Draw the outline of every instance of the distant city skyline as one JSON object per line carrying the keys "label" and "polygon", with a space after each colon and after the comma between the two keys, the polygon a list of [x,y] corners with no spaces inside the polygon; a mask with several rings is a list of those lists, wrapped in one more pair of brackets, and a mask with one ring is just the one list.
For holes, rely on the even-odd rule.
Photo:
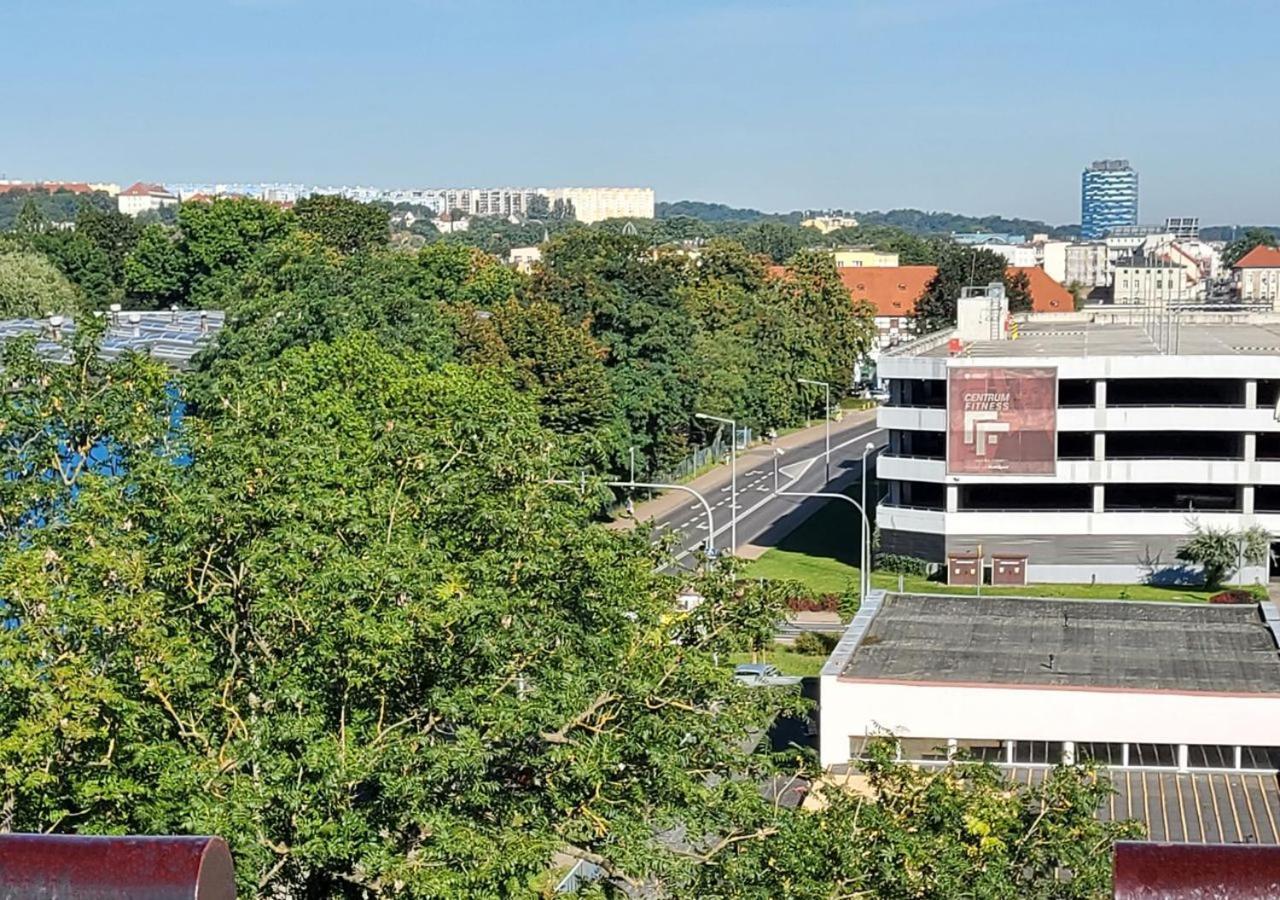
{"label": "distant city skyline", "polygon": [[[1280,140],[1280,117],[1268,114],[1274,10],[1258,0],[1229,0],[1190,16],[1149,0],[1126,4],[927,0],[807,0],[784,7],[761,0],[656,1],[645,5],[436,0],[358,8],[332,0],[212,0],[187,7],[136,0],[107,5],[47,0],[5,10],[7,32],[59,39],[14,41],[0,167],[9,178],[179,182],[234,181],[377,185],[650,185],[660,201],[699,200],[766,210],[915,208],[1077,223],[1080,168],[1094,158],[1127,157],[1142,174],[1142,220],[1197,214],[1206,225],[1280,220],[1280,185],[1269,155]],[[1152,102],[1113,98],[1141,97],[1157,75],[1168,100]]]}

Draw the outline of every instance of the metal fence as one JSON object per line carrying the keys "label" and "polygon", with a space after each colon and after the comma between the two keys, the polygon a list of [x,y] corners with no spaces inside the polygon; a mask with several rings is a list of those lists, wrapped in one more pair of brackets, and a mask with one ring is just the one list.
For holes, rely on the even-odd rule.
{"label": "metal fence", "polygon": [[[681,483],[692,478],[702,470],[714,463],[727,460],[730,452],[729,442],[722,439],[721,433],[717,432],[715,440],[707,447],[698,448],[681,460],[664,471],[654,473],[653,482]],[[744,427],[737,430],[737,448],[740,452],[749,446],[754,435],[750,428]]]}

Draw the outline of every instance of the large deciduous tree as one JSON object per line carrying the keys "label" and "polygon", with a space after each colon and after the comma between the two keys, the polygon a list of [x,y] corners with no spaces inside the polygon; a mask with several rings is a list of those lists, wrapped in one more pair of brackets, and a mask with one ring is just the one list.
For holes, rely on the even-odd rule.
{"label": "large deciduous tree", "polygon": [[55,265],[40,253],[18,250],[0,251],[0,318],[37,317],[51,313],[70,314],[75,312],[81,304],[75,288]]}
{"label": "large deciduous tree", "polygon": [[384,207],[360,202],[336,195],[314,195],[299,200],[293,209],[300,229],[316,235],[327,245],[343,253],[355,253],[386,247],[389,236],[389,213]]}
{"label": "large deciduous tree", "polygon": [[952,326],[956,323],[957,300],[965,286],[984,287],[990,283],[1005,283],[1006,259],[991,251],[947,243],[939,247],[938,271],[927,287],[916,307],[916,325],[918,333],[926,333]]}
{"label": "large deciduous tree", "polygon": [[123,262],[123,288],[129,296],[143,306],[157,308],[184,301],[190,284],[191,274],[191,260],[180,245],[175,234],[165,226],[154,224],[144,226],[135,245]]}
{"label": "large deciduous tree", "polygon": [[[753,584],[715,578],[699,585],[708,601],[687,617],[670,616],[674,586],[653,573],[654,558],[641,540],[589,525],[591,501],[543,481],[559,462],[556,437],[539,426],[537,406],[494,377],[457,367],[438,371],[366,334],[289,351],[267,365],[215,383],[220,402],[175,432],[163,370],[144,359],[52,369],[30,355],[6,358],[6,377],[28,388],[3,396],[3,420],[26,414],[0,531],[4,627],[0,640],[0,824],[13,830],[222,834],[232,844],[242,896],[464,897],[528,895],[556,850],[570,846],[598,860],[613,878],[656,882],[679,895],[701,880],[697,855],[659,839],[673,828],[701,843],[776,814],[757,786],[775,771],[771,759],[747,749],[784,699],[774,691],[738,688],[717,660],[777,618],[781,599]],[[112,471],[79,469],[73,486],[46,473],[66,452],[57,435],[82,431],[77,447],[108,444]],[[14,528],[28,502],[18,490],[49,490],[43,520]]]}
{"label": "large deciduous tree", "polygon": [[679,458],[687,447],[687,429],[692,411],[696,366],[693,350],[694,327],[679,290],[686,276],[686,261],[680,256],[655,253],[640,238],[574,228],[553,239],[545,251],[542,269],[533,278],[532,295],[558,305],[572,320],[586,322],[592,335],[608,350],[606,361],[615,398],[627,425],[629,442],[638,448],[650,472]]}

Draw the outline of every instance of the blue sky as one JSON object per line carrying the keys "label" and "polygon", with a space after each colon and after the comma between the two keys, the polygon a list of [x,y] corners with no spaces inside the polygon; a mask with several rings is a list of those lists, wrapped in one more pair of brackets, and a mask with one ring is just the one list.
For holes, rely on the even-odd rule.
{"label": "blue sky", "polygon": [[1278,27],[1275,0],[1110,0],[774,0],[67,0],[6,0],[0,22],[5,44],[0,170],[12,178],[135,180],[275,180],[389,185],[648,184],[664,199],[700,199],[770,209],[915,207],[1078,221],[1079,170],[1094,157],[1128,156],[1140,172],[1143,220],[1193,213],[1208,222],[1280,222],[1280,122],[1274,50]]}

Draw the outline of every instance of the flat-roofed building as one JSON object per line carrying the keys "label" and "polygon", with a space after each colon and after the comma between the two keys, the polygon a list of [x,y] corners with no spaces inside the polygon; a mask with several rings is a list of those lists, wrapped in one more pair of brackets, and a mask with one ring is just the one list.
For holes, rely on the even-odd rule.
{"label": "flat-roofed building", "polygon": [[[1175,558],[1196,527],[1236,530],[1259,525],[1280,540],[1280,316],[1128,307],[1024,319],[1014,341],[998,326],[976,333],[944,332],[880,353],[877,369],[891,396],[877,417],[889,441],[876,469],[884,492],[877,513],[882,549],[943,564],[952,553],[1019,554],[1026,558],[1026,578],[1032,582],[1196,582],[1200,570]],[[1248,560],[1230,579],[1261,583],[1269,577],[1266,560]]]}
{"label": "flat-roofed building", "polygon": [[865,247],[848,247],[831,250],[831,255],[836,268],[899,267],[899,253],[888,251],[882,251]]}
{"label": "flat-roofed building", "polygon": [[[877,591],[868,596],[820,673],[820,758],[824,766],[855,766],[870,740],[891,734],[903,760],[938,765],[960,757],[987,761],[1032,779],[1059,763],[1094,762],[1105,767],[1124,795],[1140,789],[1180,791],[1186,781],[1187,802],[1179,806],[1182,823],[1162,830],[1168,840],[1249,840],[1280,844],[1276,782],[1280,757],[1280,612],[1272,602],[1239,605],[894,594]],[[1109,817],[1128,818],[1138,813],[1130,796],[1122,796]],[[1240,818],[1228,806],[1247,803],[1243,790],[1255,792],[1259,806]],[[1231,799],[1210,796],[1213,779]]]}

